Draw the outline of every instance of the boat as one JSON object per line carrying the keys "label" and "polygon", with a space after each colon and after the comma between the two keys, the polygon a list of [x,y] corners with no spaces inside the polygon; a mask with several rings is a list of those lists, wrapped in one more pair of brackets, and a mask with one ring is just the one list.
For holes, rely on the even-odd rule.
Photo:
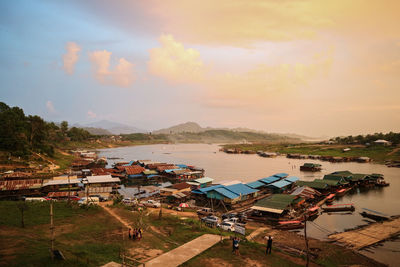
{"label": "boat", "polygon": [[309,171],[314,172],[321,171],[321,166],[320,164],[310,163],[305,163],[301,166],[300,167],[300,171]]}
{"label": "boat", "polygon": [[296,220],[294,221],[279,221],[278,225],[275,227],[281,230],[290,230],[304,228],[304,223],[302,221]]}
{"label": "boat", "polygon": [[389,218],[391,217],[387,215],[376,211],[365,208],[364,209],[363,207],[364,211],[360,213],[361,216],[372,219],[376,221],[383,221],[391,219]]}
{"label": "boat", "polygon": [[319,215],[318,212],[320,207],[319,206],[315,206],[310,208],[306,211],[307,220],[312,221],[316,219]]}
{"label": "boat", "polygon": [[328,205],[324,207],[322,207],[322,210],[325,212],[335,212],[350,211],[354,211],[355,209],[354,205],[352,204],[339,204],[335,205]]}
{"label": "boat", "polygon": [[326,197],[325,202],[331,204],[333,201],[336,194],[332,193],[330,194]]}
{"label": "boat", "polygon": [[343,188],[344,189],[341,189],[336,192],[336,196],[339,197],[344,196],[348,190],[347,190]]}

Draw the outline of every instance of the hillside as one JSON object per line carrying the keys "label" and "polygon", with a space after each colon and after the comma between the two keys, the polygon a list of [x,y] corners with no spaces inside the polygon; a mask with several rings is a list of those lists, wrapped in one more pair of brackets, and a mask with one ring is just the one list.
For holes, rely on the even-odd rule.
{"label": "hillside", "polygon": [[171,127],[162,129],[155,131],[153,131],[153,134],[172,134],[188,132],[192,133],[196,133],[201,132],[206,130],[200,126],[200,125],[194,122],[187,122],[185,123],[179,124]]}
{"label": "hillside", "polygon": [[139,133],[143,133],[147,132],[146,130],[142,129],[132,126],[121,123],[109,121],[107,120],[102,120],[98,121],[82,125],[78,124],[79,127],[88,128],[94,128],[107,130],[110,134],[118,135],[121,134]]}

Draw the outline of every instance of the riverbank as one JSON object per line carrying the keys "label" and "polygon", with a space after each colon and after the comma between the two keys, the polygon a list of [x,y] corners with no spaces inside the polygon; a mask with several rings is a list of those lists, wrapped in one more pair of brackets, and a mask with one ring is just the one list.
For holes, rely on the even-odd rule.
{"label": "riverbank", "polygon": [[232,149],[255,152],[259,151],[274,152],[282,154],[290,154],[313,155],[337,157],[367,157],[378,163],[384,163],[387,161],[400,161],[400,151],[398,147],[375,145],[367,147],[362,145],[356,145],[318,144],[302,143],[300,144],[230,144],[222,145],[223,149]]}

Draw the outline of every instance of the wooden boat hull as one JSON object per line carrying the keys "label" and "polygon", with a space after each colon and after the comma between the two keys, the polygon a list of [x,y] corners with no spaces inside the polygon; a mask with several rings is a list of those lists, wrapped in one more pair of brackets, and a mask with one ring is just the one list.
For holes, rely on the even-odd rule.
{"label": "wooden boat hull", "polygon": [[364,211],[360,213],[361,216],[372,219],[376,221],[384,221],[390,219],[386,217],[373,214],[372,214]]}
{"label": "wooden boat hull", "polygon": [[354,206],[350,206],[348,207],[322,207],[322,210],[325,212],[334,212],[351,211],[355,211],[355,207]]}

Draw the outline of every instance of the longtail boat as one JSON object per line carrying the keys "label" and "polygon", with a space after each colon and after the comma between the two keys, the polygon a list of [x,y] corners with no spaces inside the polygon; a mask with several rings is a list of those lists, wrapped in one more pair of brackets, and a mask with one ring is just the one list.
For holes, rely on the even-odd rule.
{"label": "longtail boat", "polygon": [[325,212],[333,212],[350,211],[354,211],[355,209],[354,205],[352,204],[339,204],[335,205],[329,205],[321,208]]}
{"label": "longtail boat", "polygon": [[331,194],[326,197],[326,202],[328,203],[332,203],[336,194],[333,193]]}
{"label": "longtail boat", "polygon": [[293,220],[295,221],[280,221],[276,227],[277,228],[282,230],[286,230],[299,229],[304,227],[304,223],[303,222],[298,220]]}
{"label": "longtail boat", "polygon": [[365,208],[364,209],[363,207],[364,211],[360,213],[361,216],[372,219],[376,221],[380,221],[389,220],[390,218],[391,217],[387,215],[376,211]]}

